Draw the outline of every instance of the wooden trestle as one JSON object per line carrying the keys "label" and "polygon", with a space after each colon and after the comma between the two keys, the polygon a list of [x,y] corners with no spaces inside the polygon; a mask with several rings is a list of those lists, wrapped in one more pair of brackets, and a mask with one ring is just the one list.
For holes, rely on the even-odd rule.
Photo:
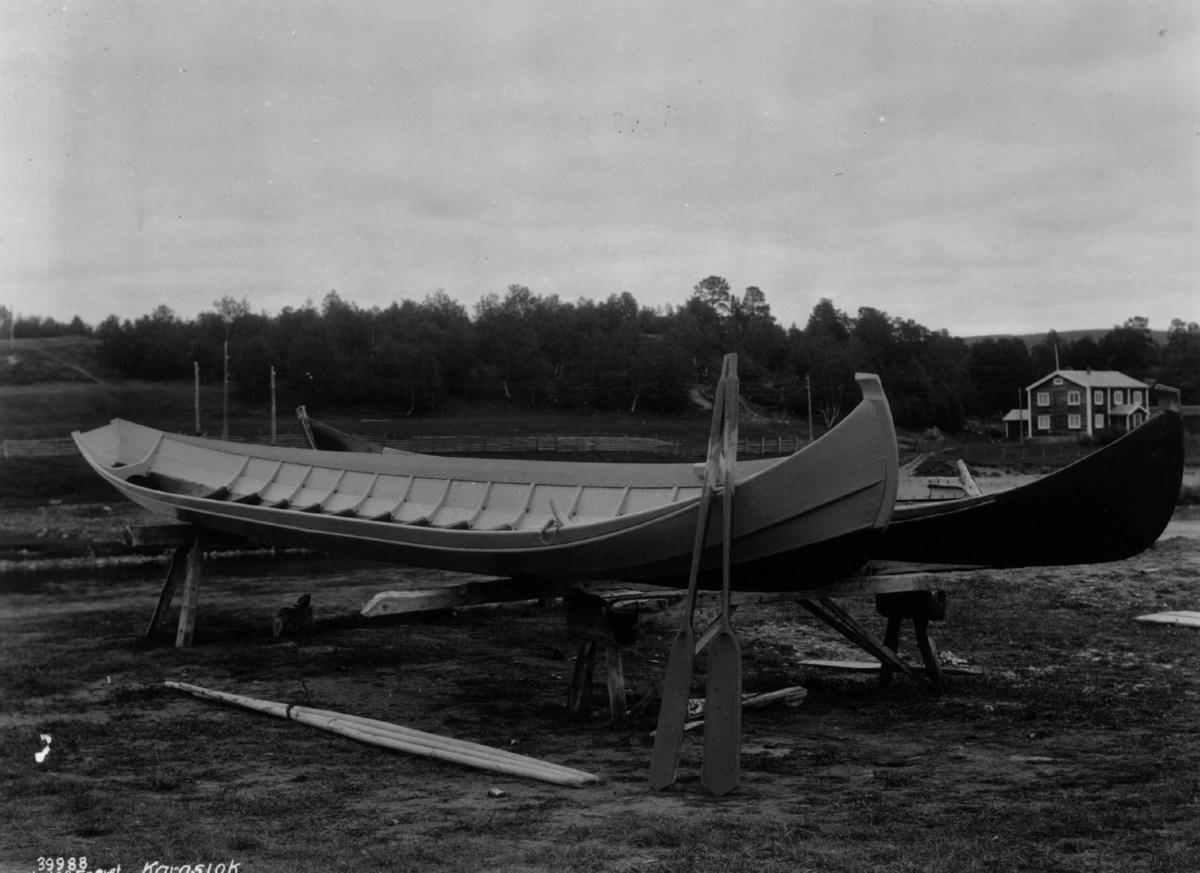
{"label": "wooden trestle", "polygon": [[[927,573],[855,577],[815,589],[794,592],[732,593],[731,612],[741,605],[794,601],[881,662],[880,683],[886,685],[897,671],[903,673],[928,692],[938,694],[944,689],[944,675],[927,625],[945,617],[945,592],[937,589],[937,577]],[[567,590],[564,599],[568,632],[577,642],[576,662],[568,694],[568,712],[572,718],[585,718],[590,712],[595,661],[600,646],[604,647],[611,717],[614,725],[624,725],[628,715],[636,715],[653,703],[658,689],[653,689],[628,710],[621,650],[636,642],[639,615],[665,610],[683,602],[686,591],[671,589],[640,590],[591,586]],[[127,528],[126,539],[130,546],[174,548],[168,571],[146,633],[148,637],[162,634],[179,581],[183,581],[182,605],[175,640],[176,647],[192,646],[202,578],[202,557],[204,547],[246,545],[246,540],[185,523]],[[496,599],[523,599],[560,593],[510,580],[498,580],[494,583],[464,583],[459,604],[452,589],[441,589],[424,598],[412,592],[383,592],[362,610],[365,615],[393,614],[492,601],[476,589],[496,586]],[[877,612],[888,620],[882,642],[833,598],[875,595]],[[924,664],[923,672],[897,656],[901,624],[910,619]],[[696,653],[703,651],[719,626],[719,617],[696,640]],[[699,592],[698,607],[719,607],[719,592]]]}

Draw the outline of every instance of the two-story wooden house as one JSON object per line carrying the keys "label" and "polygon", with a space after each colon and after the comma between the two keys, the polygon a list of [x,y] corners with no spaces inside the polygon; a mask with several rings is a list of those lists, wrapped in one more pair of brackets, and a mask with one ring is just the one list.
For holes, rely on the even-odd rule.
{"label": "two-story wooden house", "polygon": [[1103,370],[1057,370],[1026,387],[1027,437],[1095,436],[1105,432],[1122,432],[1137,426],[1148,416],[1149,388],[1145,383],[1117,371]]}

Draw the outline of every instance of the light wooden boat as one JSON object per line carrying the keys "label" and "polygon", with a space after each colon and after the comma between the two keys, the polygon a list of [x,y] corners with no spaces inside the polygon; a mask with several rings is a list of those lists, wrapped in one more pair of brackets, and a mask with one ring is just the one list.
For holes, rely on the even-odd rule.
{"label": "light wooden boat", "polygon": [[[571,463],[305,450],[242,444],[171,434],[117,419],[105,427],[73,435],[83,455],[97,472],[135,503],[179,520],[251,538],[415,566],[557,581],[615,579],[677,586],[688,575],[704,465]],[[898,468],[895,434],[888,405],[876,376],[857,377],[864,398],[839,425],[817,441],[786,458],[738,463],[733,552],[736,586],[744,590],[788,590],[843,577],[863,566],[889,521],[895,500]],[[702,585],[720,586],[721,525],[711,525],[704,553]]]}
{"label": "light wooden boat", "polygon": [[1184,429],[1178,390],[1158,385],[1159,410],[1139,426],[1085,458],[1023,486],[979,496],[920,504],[898,505],[876,551],[872,569],[877,572],[903,572],[963,566],[1004,568],[1095,563],[1127,559],[1145,550],[1159,538],[1175,510],[1184,472]]}

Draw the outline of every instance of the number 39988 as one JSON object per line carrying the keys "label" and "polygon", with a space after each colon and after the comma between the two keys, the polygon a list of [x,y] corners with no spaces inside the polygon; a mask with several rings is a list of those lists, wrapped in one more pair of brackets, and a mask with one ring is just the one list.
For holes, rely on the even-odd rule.
{"label": "number 39988", "polygon": [[88,869],[88,862],[86,856],[68,858],[60,856],[61,857],[38,857],[37,862],[37,873],[85,873]]}

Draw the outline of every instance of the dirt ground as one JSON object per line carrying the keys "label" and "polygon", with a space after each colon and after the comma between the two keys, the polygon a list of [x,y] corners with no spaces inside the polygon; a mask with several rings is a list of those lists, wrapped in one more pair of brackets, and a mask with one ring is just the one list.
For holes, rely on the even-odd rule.
{"label": "dirt ground", "polygon": [[[39,870],[39,858],[87,859],[88,868],[139,869],[150,863],[260,871],[389,870],[1196,871],[1200,849],[1200,630],[1135,622],[1136,615],[1170,609],[1200,610],[1200,540],[1174,538],[1119,564],[947,575],[948,617],[932,628],[945,660],[964,660],[981,674],[953,676],[945,696],[928,697],[903,677],[880,689],[874,676],[804,667],[806,658],[856,658],[855,650],[792,604],[742,608],[734,623],[744,656],[744,691],[759,693],[802,683],[810,692],[803,704],[744,713],[741,788],[723,800],[706,796],[699,782],[702,730],[686,735],[677,785],[656,794],[646,784],[654,711],[619,730],[609,724],[603,658],[597,661],[594,712],[583,722],[566,718],[565,699],[575,651],[559,607],[528,604],[456,610],[403,621],[367,621],[356,613],[372,594],[393,587],[435,587],[461,580],[450,574],[319,560],[208,561],[193,648],[174,649],[172,637],[144,638],[165,566],[153,563],[131,577],[98,560],[93,570],[49,562],[10,561],[0,573],[0,821],[0,871]],[[298,724],[194,698],[163,686],[165,679],[365,716],[513,751],[595,773],[600,785],[571,789],[386,751]],[[84,541],[110,537],[132,510],[115,503],[0,512],[0,532]],[[641,619],[639,642],[626,650],[626,679],[633,699],[660,678],[679,614],[669,612]],[[311,636],[275,639],[269,627],[275,612],[311,592],[317,624]],[[881,635],[882,622],[866,597],[844,605]],[[705,660],[698,657],[693,695],[703,697]],[[901,648],[915,658],[910,636]]]}

